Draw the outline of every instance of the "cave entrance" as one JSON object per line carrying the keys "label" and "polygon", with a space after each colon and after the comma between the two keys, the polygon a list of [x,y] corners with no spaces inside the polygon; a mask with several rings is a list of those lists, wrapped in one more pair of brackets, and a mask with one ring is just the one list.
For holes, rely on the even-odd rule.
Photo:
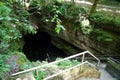
{"label": "cave entrance", "polygon": [[50,61],[54,61],[57,57],[66,57],[66,55],[63,51],[59,49],[51,43],[51,38],[49,34],[45,32],[37,32],[37,34],[27,34],[25,37],[25,45],[23,47],[23,51],[29,60],[32,61],[40,60],[40,61],[48,59],[46,60]]}

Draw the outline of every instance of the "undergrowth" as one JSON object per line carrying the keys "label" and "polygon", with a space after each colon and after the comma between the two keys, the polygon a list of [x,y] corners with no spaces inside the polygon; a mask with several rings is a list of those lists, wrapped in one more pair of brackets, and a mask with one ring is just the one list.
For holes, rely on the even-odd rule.
{"label": "undergrowth", "polygon": [[[79,61],[75,60],[64,60],[66,61],[59,62],[59,63],[48,66],[47,66],[43,68],[38,70],[38,74],[41,76],[36,76],[36,72],[34,72],[34,76],[36,79],[37,80],[42,80],[48,76],[49,76],[58,72],[62,70],[64,70],[74,66],[80,63]],[[40,65],[48,64],[48,62],[46,61],[42,61],[44,62],[33,62],[33,65],[37,66],[37,65],[41,66]],[[61,58],[57,58],[56,61],[63,59]]]}

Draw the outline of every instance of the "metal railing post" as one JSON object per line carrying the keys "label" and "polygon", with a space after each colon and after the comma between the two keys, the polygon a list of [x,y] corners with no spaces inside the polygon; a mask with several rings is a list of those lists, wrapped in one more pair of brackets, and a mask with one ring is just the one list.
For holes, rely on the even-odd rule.
{"label": "metal railing post", "polygon": [[97,63],[96,67],[99,67],[100,63],[100,59],[93,55],[91,52],[87,51],[88,55],[89,54],[99,62]]}
{"label": "metal railing post", "polygon": [[[85,52],[82,56],[82,59],[81,63],[83,64],[85,56]],[[82,71],[82,64],[80,67],[80,71]]]}
{"label": "metal railing post", "polygon": [[36,76],[38,77],[39,73],[38,75],[38,71],[39,70],[35,69]]}
{"label": "metal railing post", "polygon": [[82,64],[84,62],[85,54],[83,54],[82,57]]}
{"label": "metal railing post", "polygon": [[[82,56],[82,60],[80,64],[79,63],[80,69],[81,72],[82,70],[82,65],[86,63],[86,62],[85,60],[85,54],[89,53],[87,54],[89,54],[98,61],[98,66],[100,63],[100,62],[99,58],[98,58],[92,54],[92,53],[88,51],[84,51],[84,52],[79,53],[65,58],[60,60],[56,61],[46,64],[39,66],[28,69],[23,71],[12,74],[12,76],[14,76],[25,73],[30,72],[32,72],[34,70],[36,74],[37,78],[39,76],[38,69],[48,66],[61,62],[66,60],[71,59],[75,57],[83,55]],[[43,80],[45,80],[49,78],[51,78],[60,74],[64,73],[64,71],[67,71],[72,69],[76,67],[71,67],[73,68],[70,68],[66,70],[65,70],[62,72],[56,73],[58,74],[53,74],[53,75],[48,77]],[[91,64],[90,62],[87,62],[88,63],[91,65],[95,66],[93,65],[95,64]],[[77,64],[77,66],[78,66],[78,65]]]}

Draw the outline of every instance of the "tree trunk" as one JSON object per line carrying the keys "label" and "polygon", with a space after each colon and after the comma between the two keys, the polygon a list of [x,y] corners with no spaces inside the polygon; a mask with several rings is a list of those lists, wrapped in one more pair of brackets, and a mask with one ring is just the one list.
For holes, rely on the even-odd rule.
{"label": "tree trunk", "polygon": [[90,11],[89,16],[90,18],[92,15],[96,10],[97,5],[99,1],[100,0],[94,0],[94,2]]}
{"label": "tree trunk", "polygon": [[75,3],[75,0],[72,0],[73,3]]}

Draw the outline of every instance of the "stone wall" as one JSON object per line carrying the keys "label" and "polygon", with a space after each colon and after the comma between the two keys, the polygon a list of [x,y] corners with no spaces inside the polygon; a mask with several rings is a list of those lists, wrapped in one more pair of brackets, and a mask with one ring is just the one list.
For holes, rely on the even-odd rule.
{"label": "stone wall", "polygon": [[108,61],[106,65],[106,69],[111,75],[119,80],[120,78],[120,63],[117,63],[111,60],[109,61]]}

